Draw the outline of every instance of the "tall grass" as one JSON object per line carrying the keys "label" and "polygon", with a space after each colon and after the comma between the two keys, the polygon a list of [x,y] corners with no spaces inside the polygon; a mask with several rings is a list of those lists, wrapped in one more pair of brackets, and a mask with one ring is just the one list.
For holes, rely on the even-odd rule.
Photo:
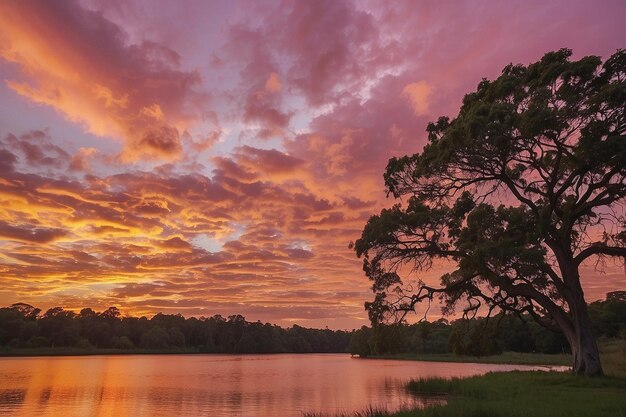
{"label": "tall grass", "polygon": [[601,360],[606,373],[611,376],[626,378],[626,340],[621,339],[602,342],[599,346],[601,353]]}
{"label": "tall grass", "polygon": [[[350,413],[344,413],[334,414],[333,417],[388,417],[390,414],[386,408],[384,408],[369,406],[369,407],[361,411],[354,412]],[[304,413],[302,417],[328,417],[328,414],[322,413]]]}

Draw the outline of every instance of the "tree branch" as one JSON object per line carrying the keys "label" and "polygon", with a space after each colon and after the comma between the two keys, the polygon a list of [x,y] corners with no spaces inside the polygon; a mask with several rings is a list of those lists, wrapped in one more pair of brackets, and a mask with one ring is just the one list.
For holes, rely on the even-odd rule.
{"label": "tree branch", "polygon": [[574,259],[575,265],[580,265],[584,260],[594,255],[602,255],[617,256],[622,257],[626,259],[626,247],[621,247],[609,246],[604,243],[596,243],[580,252]]}

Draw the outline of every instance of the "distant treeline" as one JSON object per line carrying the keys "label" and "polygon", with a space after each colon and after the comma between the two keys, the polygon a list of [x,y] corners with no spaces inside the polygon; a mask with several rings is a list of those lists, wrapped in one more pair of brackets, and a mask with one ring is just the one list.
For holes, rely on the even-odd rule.
{"label": "distant treeline", "polygon": [[[19,303],[0,309],[0,352],[34,351],[55,348],[71,348],[86,352],[104,349],[116,349],[120,351],[197,352],[216,353],[317,353],[347,352],[360,355],[453,353],[477,356],[496,354],[506,351],[550,353],[568,352],[568,345],[562,335],[545,330],[528,317],[502,314],[488,319],[480,318],[469,320],[422,322],[410,325],[381,325],[350,331],[305,328],[295,325],[287,329],[267,323],[249,322],[240,314],[225,318],[219,315],[208,318],[185,318],[181,315],[158,314],[149,319],[145,317],[123,317],[115,306],[99,313],[88,307],[77,313],[57,307],[44,312],[27,304]],[[626,290],[608,293],[606,300],[590,303],[589,308],[595,334],[601,338],[626,337]]]}
{"label": "distant treeline", "polygon": [[184,318],[181,314],[174,315],[158,314],[150,318],[122,317],[116,306],[99,313],[87,307],[77,314],[59,307],[52,308],[42,314],[40,310],[27,304],[20,303],[0,309],[0,345],[9,350],[59,348],[76,348],[82,350],[106,349],[155,351],[223,353],[280,353],[345,352],[351,336],[351,332],[302,328],[296,325],[286,329],[275,325],[246,321],[242,315],[235,315],[225,318],[219,315],[208,318]]}
{"label": "distant treeline", "polygon": [[[424,354],[453,353],[461,355],[481,356],[498,354],[506,351],[548,353],[569,353],[568,343],[562,334],[549,331],[539,325],[528,316],[506,315],[500,314],[489,319],[481,318],[466,320],[461,319],[450,322],[443,319],[435,322],[422,322],[410,325],[378,325],[373,328],[363,327],[352,335],[348,350],[352,354],[357,354],[361,356],[395,354]],[[626,291],[616,291],[607,294],[606,300],[593,302],[588,306],[594,332],[598,338],[626,338]]]}

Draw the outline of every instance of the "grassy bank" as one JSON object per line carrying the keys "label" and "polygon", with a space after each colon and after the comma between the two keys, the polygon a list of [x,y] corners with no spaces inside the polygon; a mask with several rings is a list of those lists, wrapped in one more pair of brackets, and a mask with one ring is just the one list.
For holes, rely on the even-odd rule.
{"label": "grassy bank", "polygon": [[607,375],[618,377],[626,379],[626,340],[611,340],[602,342],[598,345],[601,353],[601,359],[603,367]]}
{"label": "grassy bank", "polygon": [[505,352],[499,355],[494,355],[478,357],[472,356],[456,355],[451,353],[443,354],[426,354],[420,355],[412,354],[371,356],[367,359],[387,359],[402,360],[423,361],[446,362],[480,363],[495,364],[537,365],[570,365],[572,360],[570,354],[542,354],[511,352]]}
{"label": "grassy bank", "polygon": [[603,378],[580,378],[567,373],[545,372],[517,372],[493,373],[482,376],[452,380],[437,379],[417,380],[410,383],[408,389],[416,394],[444,393],[450,396],[447,405],[392,414],[397,417],[515,417],[572,417],[576,416],[601,417],[626,417],[626,379],[607,376]]}

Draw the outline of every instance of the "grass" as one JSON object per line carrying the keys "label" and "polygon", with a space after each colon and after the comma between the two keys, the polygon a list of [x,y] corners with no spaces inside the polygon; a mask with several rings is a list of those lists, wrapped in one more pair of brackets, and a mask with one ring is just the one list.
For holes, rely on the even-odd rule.
{"label": "grass", "polygon": [[607,375],[618,377],[626,379],[626,340],[620,339],[607,341],[599,343],[599,347],[601,354],[601,359],[603,367]]}
{"label": "grass", "polygon": [[407,389],[416,394],[445,393],[450,396],[447,405],[435,406],[426,409],[401,412],[392,415],[398,417],[445,417],[449,416],[470,417],[587,417],[626,417],[626,379],[613,377],[593,378],[582,378],[567,373],[547,372],[516,372],[490,373],[482,376],[449,380],[439,379],[417,380],[410,383]]}
{"label": "grass", "polygon": [[480,363],[497,364],[532,365],[571,365],[572,360],[570,354],[547,354],[531,353],[505,352],[499,355],[494,355],[478,357],[472,356],[456,355],[451,353],[441,354],[425,354],[419,355],[413,354],[387,355],[371,356],[370,359],[387,359],[402,360],[423,361],[446,362]]}
{"label": "grass", "polygon": [[[601,358],[607,376],[599,378],[586,378],[563,372],[547,372],[541,371],[525,372],[519,371],[490,373],[481,376],[448,379],[438,378],[418,379],[409,383],[407,389],[415,395],[445,395],[449,399],[445,405],[435,405],[423,409],[405,410],[393,413],[371,408],[358,413],[338,417],[517,417],[626,417],[626,341],[622,340],[600,342]],[[528,362],[522,356],[523,361],[508,362],[505,360],[516,357],[510,355],[493,361],[496,357],[480,358],[487,363],[543,363],[562,364],[549,361],[553,355]],[[443,361],[455,361],[456,359],[441,355]],[[425,360],[416,355],[404,359]],[[304,415],[307,417],[322,417],[318,414]],[[427,355],[433,361],[435,355]],[[566,357],[569,364],[570,357]]]}
{"label": "grass", "polygon": [[[382,408],[376,408],[371,406],[363,411],[359,411],[352,413],[343,413],[335,414],[334,417],[388,417],[390,414],[386,409]],[[302,417],[327,417],[327,415],[323,413],[304,413]]]}

